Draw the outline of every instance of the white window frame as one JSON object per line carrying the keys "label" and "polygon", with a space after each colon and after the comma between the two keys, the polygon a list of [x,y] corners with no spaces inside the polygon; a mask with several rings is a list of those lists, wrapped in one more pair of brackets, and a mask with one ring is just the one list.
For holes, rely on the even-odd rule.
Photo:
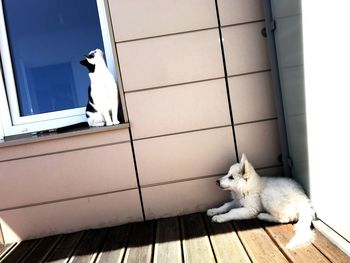
{"label": "white window frame", "polygon": [[[5,23],[2,0],[0,0],[0,54],[2,65],[0,76],[0,140],[5,136],[10,136],[28,133],[33,133],[41,131],[50,130],[86,121],[85,111],[85,107],[27,116],[20,116],[19,106],[10,52]],[[109,19],[108,19],[107,4],[105,0],[96,0],[100,22],[103,42],[105,51],[106,62],[109,69],[116,79],[116,69],[113,52],[114,52],[114,39],[111,33],[111,27]]]}

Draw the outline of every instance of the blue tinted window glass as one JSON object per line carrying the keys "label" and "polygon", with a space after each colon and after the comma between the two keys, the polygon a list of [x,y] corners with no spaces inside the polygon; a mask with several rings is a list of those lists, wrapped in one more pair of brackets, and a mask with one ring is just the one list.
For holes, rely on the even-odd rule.
{"label": "blue tinted window glass", "polygon": [[103,42],[97,8],[96,0],[3,0],[5,19],[13,66],[21,115],[24,116],[75,108],[85,106],[87,102],[89,79],[86,69],[78,63],[89,51],[98,48],[103,49]]}

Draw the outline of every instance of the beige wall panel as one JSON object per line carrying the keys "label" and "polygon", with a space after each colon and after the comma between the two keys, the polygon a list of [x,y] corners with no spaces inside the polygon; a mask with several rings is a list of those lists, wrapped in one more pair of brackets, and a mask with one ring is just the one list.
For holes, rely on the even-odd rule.
{"label": "beige wall panel", "polygon": [[125,92],[129,91],[175,84],[208,79],[220,77],[224,76],[223,66],[219,38],[219,34],[217,29],[182,34],[129,42],[117,44],[119,59]]}
{"label": "beige wall panel", "polygon": [[199,129],[228,125],[230,125],[230,118],[226,88],[224,79],[208,81],[198,83],[190,84],[126,94],[126,98],[132,130],[133,138],[135,139],[168,134]]}
{"label": "beige wall panel", "polygon": [[0,209],[68,198],[78,197],[88,195],[137,187],[133,160],[130,143],[114,145],[70,152],[30,158],[0,163]]}
{"label": "beige wall panel", "polygon": [[188,181],[145,188],[142,189],[146,219],[175,216],[184,214],[188,214],[193,212],[204,211],[209,208],[219,206],[230,199],[229,192],[221,190],[216,185],[215,180],[220,177],[211,177],[202,179]]}
{"label": "beige wall panel", "polygon": [[269,167],[270,166],[279,165],[278,158],[281,153],[280,148],[279,141],[279,137],[277,124],[277,120],[272,120],[270,121],[266,121],[254,123],[249,124],[239,125],[235,127],[236,136],[239,155],[241,157],[242,153],[246,153],[248,160],[257,168]]}
{"label": "beige wall panel", "polygon": [[196,177],[219,174],[226,172],[235,159],[235,155],[232,131],[231,127],[228,127],[175,135],[143,140],[135,141],[135,150],[139,176],[141,184],[144,185]]}
{"label": "beige wall panel", "polygon": [[263,0],[218,0],[218,4],[220,16],[220,21],[222,26],[225,25],[229,25],[248,22],[253,21],[264,19]]}
{"label": "beige wall panel", "polygon": [[120,129],[114,130],[87,134],[81,135],[73,135],[76,133],[72,133],[70,137],[60,138],[34,142],[19,145],[11,146],[0,148],[0,161],[38,155],[71,150],[82,148],[95,146],[114,143],[121,142],[130,141],[130,138],[128,129]]}
{"label": "beige wall panel", "polygon": [[228,27],[222,29],[224,41],[224,48],[225,52],[228,75],[233,75],[258,71],[269,69],[270,67],[267,50],[267,40],[262,36],[261,31],[264,26],[264,22],[258,22],[256,23],[246,24]]}
{"label": "beige wall panel", "polygon": [[260,120],[276,117],[276,113],[273,94],[271,76],[271,72],[262,72],[260,73],[244,75],[229,78],[230,96],[235,124]]}
{"label": "beige wall panel", "polygon": [[116,41],[123,41],[133,39],[143,38],[168,34],[207,28],[213,27],[217,27],[217,19],[216,14],[215,1],[209,0],[149,0],[145,1],[129,0],[109,0],[110,9],[115,36]]}
{"label": "beige wall panel", "polygon": [[142,221],[142,213],[139,199],[138,190],[131,190],[129,191],[121,192],[87,198],[83,198],[74,200],[24,208],[20,209],[3,211],[0,212],[0,221],[5,238],[5,242],[9,243],[21,240],[34,238],[61,233],[67,233],[92,228],[99,228],[127,223],[137,221]]}

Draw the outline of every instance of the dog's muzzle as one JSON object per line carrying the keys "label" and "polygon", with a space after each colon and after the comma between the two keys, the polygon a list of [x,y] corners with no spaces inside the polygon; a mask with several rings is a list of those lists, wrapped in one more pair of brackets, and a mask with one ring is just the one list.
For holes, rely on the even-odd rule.
{"label": "dog's muzzle", "polygon": [[220,187],[221,187],[220,184],[220,180],[218,180],[220,179],[216,180],[216,185]]}

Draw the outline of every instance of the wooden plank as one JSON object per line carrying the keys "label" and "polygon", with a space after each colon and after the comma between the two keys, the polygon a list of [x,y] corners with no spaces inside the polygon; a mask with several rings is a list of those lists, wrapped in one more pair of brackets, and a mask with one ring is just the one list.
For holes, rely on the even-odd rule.
{"label": "wooden plank", "polygon": [[92,230],[89,230],[79,243],[71,258],[69,262],[72,263],[88,263],[93,262],[96,258],[98,254],[99,250],[103,245],[107,232],[107,229],[96,229]]}
{"label": "wooden plank", "polygon": [[55,248],[51,251],[47,257],[43,262],[58,263],[60,263],[67,262],[72,254],[78,243],[82,238],[85,232],[81,231],[82,232],[77,232],[64,235]]}
{"label": "wooden plank", "polygon": [[20,243],[6,256],[2,260],[1,262],[4,263],[14,263],[22,261],[22,260],[30,251],[32,249],[41,241],[38,239],[35,240],[27,240]]}
{"label": "wooden plank", "polygon": [[203,262],[204,263],[215,262],[215,258],[210,244],[209,238],[206,232],[204,224],[201,215],[197,213],[198,214],[194,214],[188,215],[181,217],[181,221],[183,241],[183,249],[185,262],[192,263],[190,262],[197,263]]}
{"label": "wooden plank", "polygon": [[316,262],[329,262],[314,246],[310,245],[300,248],[289,250],[285,248],[287,243],[291,240],[294,235],[294,232],[292,224],[288,224],[268,225],[266,223],[266,230],[284,252],[290,260],[295,261],[303,261],[307,260],[311,258]]}
{"label": "wooden plank", "polygon": [[100,254],[97,259],[96,262],[108,262],[119,263],[122,261],[125,251],[127,243],[127,239],[130,231],[130,225],[122,225],[124,226],[120,226],[109,229],[108,232],[105,242]]}
{"label": "wooden plank", "polygon": [[286,244],[291,240],[294,235],[294,232],[292,224],[286,224],[270,225],[266,224],[265,229],[269,234],[275,241],[279,247],[283,250],[285,255],[292,261],[301,262],[309,262],[311,258],[315,262],[329,262],[325,256],[321,253],[312,245],[305,246],[301,248],[297,248],[290,250],[286,249]]}
{"label": "wooden plank", "polygon": [[238,235],[247,251],[250,258],[253,262],[270,262],[268,263],[277,262],[289,262],[261,226],[257,220],[242,220],[233,222],[234,226],[236,227]]}
{"label": "wooden plank", "polygon": [[323,235],[317,230],[313,230],[315,231],[315,237],[313,243],[313,245],[323,253],[331,262],[344,263],[349,263],[350,261],[350,257],[348,256],[335,245],[331,242]]}
{"label": "wooden plank", "polygon": [[128,247],[126,252],[124,262],[132,262],[130,263],[138,262],[147,263],[152,261],[152,253],[154,234],[154,229],[155,221],[147,221],[145,222],[135,223],[132,228],[130,236],[129,241]]}
{"label": "wooden plank", "polygon": [[159,262],[160,263],[164,262],[171,263],[178,263],[182,262],[181,240],[180,235],[179,220],[175,217],[171,217],[173,218],[161,219],[159,220],[157,225],[156,242],[155,242],[154,261],[155,263]]}
{"label": "wooden plank", "polygon": [[217,261],[218,262],[251,262],[243,246],[240,241],[236,232],[233,227],[230,223],[212,223],[206,215],[204,215],[204,220],[207,226],[210,236],[210,238]]}
{"label": "wooden plank", "polygon": [[13,244],[8,244],[4,245],[0,244],[0,260],[5,257],[7,253],[9,253],[10,250],[15,246],[16,246],[16,243],[11,243]]}
{"label": "wooden plank", "polygon": [[51,236],[43,238],[39,241],[38,245],[33,249],[30,252],[23,260],[23,262],[30,263],[42,262],[44,259],[57,244],[62,236],[58,235],[54,236]]}

